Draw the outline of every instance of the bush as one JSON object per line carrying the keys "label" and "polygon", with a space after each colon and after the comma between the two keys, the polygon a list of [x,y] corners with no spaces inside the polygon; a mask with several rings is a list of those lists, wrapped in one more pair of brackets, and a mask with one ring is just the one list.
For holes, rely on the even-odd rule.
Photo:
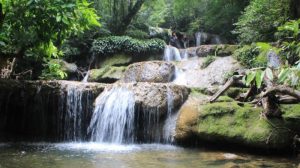
{"label": "bush", "polygon": [[290,0],[253,0],[248,7],[246,7],[245,11],[236,24],[237,28],[235,29],[235,33],[238,34],[238,38],[240,42],[244,43],[249,44],[253,42],[264,41],[274,41],[274,33],[276,32],[276,28],[287,20],[289,16]]}
{"label": "bush", "polygon": [[141,30],[136,30],[138,29],[133,30],[131,29],[126,31],[126,35],[132,37],[132,38],[141,39],[148,39],[149,37],[148,33]]}
{"label": "bush", "polygon": [[160,39],[140,40],[136,39],[126,36],[108,36],[110,37],[100,38],[94,41],[92,46],[91,51],[94,55],[105,56],[114,54],[119,53],[123,53],[135,55],[138,54],[152,54],[159,53],[163,51],[165,46],[166,45],[164,41]]}

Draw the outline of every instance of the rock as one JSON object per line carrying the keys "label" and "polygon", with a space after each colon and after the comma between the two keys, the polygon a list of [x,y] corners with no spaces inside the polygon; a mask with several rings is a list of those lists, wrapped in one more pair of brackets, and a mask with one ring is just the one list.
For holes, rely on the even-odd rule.
{"label": "rock", "polygon": [[133,91],[135,98],[135,106],[144,111],[152,112],[156,112],[160,113],[160,116],[166,116],[167,112],[168,100],[168,94],[170,94],[172,98],[172,103],[174,107],[175,108],[179,108],[187,98],[190,91],[189,89],[183,86],[173,85],[175,84],[155,83],[148,83],[144,82],[146,83],[117,83],[109,86],[106,88],[113,87],[124,87],[128,88]]}
{"label": "rock", "polygon": [[152,37],[158,37],[171,36],[172,32],[172,30],[170,29],[166,29],[158,27],[149,27],[149,35]]}
{"label": "rock", "polygon": [[[177,68],[182,71],[182,76],[184,76],[185,83],[182,83],[186,86],[191,87],[205,88],[206,90],[224,84],[226,81],[226,75],[236,71],[242,68],[242,67],[233,57],[229,56],[225,57],[216,57],[216,60],[210,64],[209,65],[209,66],[204,69],[201,68],[204,62],[205,62],[205,58],[195,58],[187,60],[184,60],[176,63]],[[176,84],[176,79],[175,82]]]}
{"label": "rock", "polygon": [[76,73],[77,69],[77,65],[74,63],[69,63],[63,60],[59,59],[54,59],[50,61],[53,63],[55,63],[60,65],[61,66],[61,70],[65,71],[67,73]]}
{"label": "rock", "polygon": [[236,45],[200,45],[202,46],[194,47],[190,49],[192,53],[195,53],[194,51],[196,50],[196,55],[199,57],[205,57],[209,55],[224,56],[229,56],[233,54],[233,52],[239,47]]}
{"label": "rock", "polygon": [[120,67],[110,66],[106,66],[106,67],[99,69],[94,69],[90,70],[90,73],[88,79],[89,82],[96,82],[109,83],[113,83],[122,78],[123,75],[127,67]]}
{"label": "rock", "polygon": [[107,57],[100,65],[99,67],[114,66],[125,66],[129,65],[132,61],[132,56],[124,54],[115,54],[115,55]]}
{"label": "rock", "polygon": [[269,51],[267,55],[268,61],[268,67],[276,69],[280,67],[281,66],[281,62],[278,54],[277,54],[273,51]]}
{"label": "rock", "polygon": [[[300,133],[299,128],[299,113],[298,113],[300,105],[284,105],[281,109],[284,113],[283,119],[271,119],[267,120],[260,117],[260,115],[262,108],[253,106],[253,105],[245,103],[242,105],[231,99],[223,99],[218,102],[210,104],[202,100],[190,99],[191,95],[180,110],[180,114],[177,123],[175,139],[181,144],[203,144],[207,142],[215,144],[222,144],[222,146],[234,147],[241,146],[251,149],[270,150],[274,150],[280,152],[292,152],[291,145],[293,142],[293,138],[295,135]],[[286,129],[276,129],[278,128],[288,128]]]}
{"label": "rock", "polygon": [[159,61],[150,61],[146,62],[143,62],[131,64],[126,71],[124,75],[124,78],[121,79],[122,82],[147,82],[162,83],[166,83],[171,81],[174,76],[175,71],[175,67],[173,63],[169,62]]}

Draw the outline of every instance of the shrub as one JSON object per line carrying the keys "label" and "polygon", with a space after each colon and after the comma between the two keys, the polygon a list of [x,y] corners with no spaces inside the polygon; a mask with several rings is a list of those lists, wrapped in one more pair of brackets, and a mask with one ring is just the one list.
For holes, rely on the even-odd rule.
{"label": "shrub", "polygon": [[260,55],[260,51],[258,47],[254,44],[250,45],[246,45],[239,48],[240,49],[235,50],[233,56],[244,66],[248,68],[257,67],[261,66],[265,64],[266,64],[266,62],[262,62],[258,57]]}
{"label": "shrub", "polygon": [[276,28],[287,20],[289,16],[289,10],[290,0],[253,0],[248,7],[246,7],[245,11],[236,24],[235,34],[238,34],[239,41],[243,43],[249,44],[253,42],[264,41],[274,41],[274,33],[276,32]]}
{"label": "shrub", "polygon": [[100,38],[94,41],[92,46],[91,51],[94,55],[105,56],[123,52],[123,53],[136,55],[134,54],[152,54],[159,53],[163,51],[165,45],[164,41],[160,39],[140,40],[136,39],[126,36],[108,36],[110,37]]}

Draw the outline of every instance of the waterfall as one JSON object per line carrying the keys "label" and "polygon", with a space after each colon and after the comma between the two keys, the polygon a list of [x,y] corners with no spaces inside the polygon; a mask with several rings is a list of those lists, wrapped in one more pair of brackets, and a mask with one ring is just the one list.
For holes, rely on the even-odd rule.
{"label": "waterfall", "polygon": [[165,47],[164,56],[164,60],[167,61],[178,61],[182,60],[180,53],[180,51],[175,47],[169,45]]}
{"label": "waterfall", "polygon": [[168,88],[167,91],[167,103],[168,105],[167,118],[164,124],[163,129],[163,139],[165,143],[172,143],[174,140],[175,131],[176,127],[176,123],[178,116],[178,112],[174,113],[175,108],[174,107],[174,96],[172,90]]}
{"label": "waterfall", "polygon": [[187,85],[186,74],[183,70],[176,67],[175,72],[175,78],[173,82],[174,84],[181,85]]}
{"label": "waterfall", "polygon": [[[85,127],[87,112],[92,108],[88,106],[91,105],[92,95],[92,93],[87,91],[86,93],[84,90],[84,86],[72,85],[67,85],[66,88],[66,93],[61,96],[61,100],[62,104],[60,105],[61,109],[59,109],[61,116],[63,126],[61,131],[64,132],[63,135],[63,139],[68,141],[72,140],[73,141],[79,141],[83,140],[86,133]],[[65,107],[63,103],[63,102],[65,101]]]}
{"label": "waterfall", "polygon": [[202,43],[201,44],[202,40],[201,42],[202,34],[201,32],[197,32],[195,35],[196,42],[196,46],[200,46]]}
{"label": "waterfall", "polygon": [[88,78],[90,74],[90,70],[88,71],[87,72],[82,81],[82,82],[87,83],[88,82]]}
{"label": "waterfall", "polygon": [[107,142],[120,144],[121,143],[130,143],[134,140],[132,135],[134,128],[134,112],[135,104],[134,95],[132,91],[125,87],[119,87],[115,86],[110,89],[105,89],[105,91],[98,96],[96,100],[96,105],[89,128],[89,130],[91,133],[91,140],[98,142]]}

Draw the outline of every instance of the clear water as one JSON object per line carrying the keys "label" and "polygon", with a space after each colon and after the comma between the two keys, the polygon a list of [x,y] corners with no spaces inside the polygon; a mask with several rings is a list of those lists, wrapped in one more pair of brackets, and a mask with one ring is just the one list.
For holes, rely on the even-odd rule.
{"label": "clear water", "polygon": [[36,144],[0,144],[0,167],[4,168],[84,168],[165,168],[169,167],[176,168],[189,168],[193,167],[202,168],[245,167],[273,168],[297,168],[300,161],[294,158],[265,157],[234,153],[227,153],[216,151],[209,151],[202,149],[189,149],[166,145],[153,144],[143,145],[129,145],[127,146],[121,145],[87,143],[73,143],[53,144],[40,143]]}

